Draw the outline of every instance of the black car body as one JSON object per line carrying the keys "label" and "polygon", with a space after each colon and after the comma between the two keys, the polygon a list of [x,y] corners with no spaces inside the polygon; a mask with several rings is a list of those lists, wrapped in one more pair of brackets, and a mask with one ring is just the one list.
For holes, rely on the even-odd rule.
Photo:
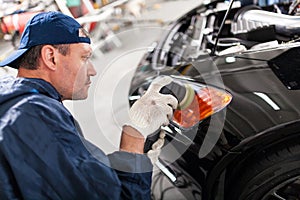
{"label": "black car body", "polygon": [[131,105],[143,93],[151,81],[159,75],[170,75],[180,81],[193,85],[201,84],[214,87],[227,92],[232,96],[231,102],[222,109],[203,119],[191,127],[185,128],[172,124],[167,128],[168,132],[165,145],[170,147],[163,149],[160,157],[159,170],[153,177],[153,199],[210,199],[243,200],[300,199],[300,64],[300,43],[298,42],[300,33],[300,16],[298,16],[299,2],[280,2],[273,4],[261,1],[255,4],[251,2],[227,2],[214,1],[200,6],[192,10],[170,25],[170,31],[156,42],[141,61],[132,80],[129,98]]}

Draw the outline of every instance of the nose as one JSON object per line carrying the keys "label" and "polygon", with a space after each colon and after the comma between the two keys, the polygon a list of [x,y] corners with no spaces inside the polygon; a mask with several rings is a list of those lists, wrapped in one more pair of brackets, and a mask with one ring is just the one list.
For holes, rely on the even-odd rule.
{"label": "nose", "polygon": [[94,66],[91,61],[89,61],[88,70],[88,75],[90,76],[94,76],[98,73],[97,72]]}

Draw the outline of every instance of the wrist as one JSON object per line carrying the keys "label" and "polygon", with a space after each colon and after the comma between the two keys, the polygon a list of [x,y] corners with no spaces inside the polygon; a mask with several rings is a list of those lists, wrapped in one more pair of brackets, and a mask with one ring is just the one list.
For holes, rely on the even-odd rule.
{"label": "wrist", "polygon": [[127,152],[143,154],[144,152],[144,147],[145,139],[144,137],[139,131],[132,127],[127,125],[124,125],[123,127],[120,144],[120,151],[127,151]]}

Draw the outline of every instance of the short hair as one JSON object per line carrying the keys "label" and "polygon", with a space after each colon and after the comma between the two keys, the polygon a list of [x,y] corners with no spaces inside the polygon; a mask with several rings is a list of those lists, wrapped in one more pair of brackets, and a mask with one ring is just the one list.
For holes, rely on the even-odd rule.
{"label": "short hair", "polygon": [[[38,45],[31,48],[20,58],[16,61],[18,66],[21,68],[23,68],[31,70],[36,70],[38,67],[38,59],[40,58],[41,54],[41,50],[44,45],[45,47],[44,43],[43,45]],[[65,56],[69,53],[70,48],[70,44],[59,44],[55,45],[51,45],[55,48],[58,49],[59,53],[60,53]]]}

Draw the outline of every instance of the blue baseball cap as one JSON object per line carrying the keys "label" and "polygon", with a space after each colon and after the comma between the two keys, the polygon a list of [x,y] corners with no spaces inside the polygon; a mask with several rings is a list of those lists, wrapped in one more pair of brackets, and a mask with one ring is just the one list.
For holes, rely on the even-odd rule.
{"label": "blue baseball cap", "polygon": [[60,12],[51,11],[49,12],[43,12],[38,14],[34,16],[28,21],[26,25],[23,33],[21,37],[19,48],[13,53],[6,58],[0,63],[0,67],[9,66],[17,69],[19,67],[15,61],[18,59],[33,46],[45,44],[60,44],[83,43],[91,43],[90,39],[87,35],[87,33],[82,27],[75,19]]}

